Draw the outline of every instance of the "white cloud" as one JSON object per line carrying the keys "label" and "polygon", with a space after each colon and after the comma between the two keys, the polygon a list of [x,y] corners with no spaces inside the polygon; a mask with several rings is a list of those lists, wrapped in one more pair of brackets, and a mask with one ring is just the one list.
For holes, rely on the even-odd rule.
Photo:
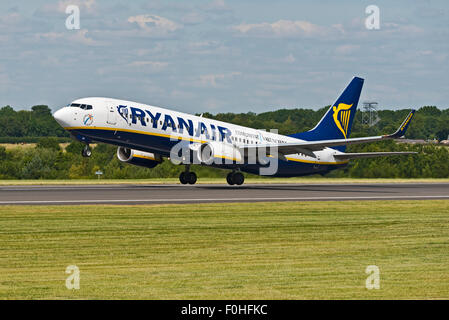
{"label": "white cloud", "polygon": [[143,30],[150,33],[158,32],[165,33],[173,32],[181,28],[182,26],[166,18],[155,15],[138,15],[127,18],[129,23],[135,23]]}
{"label": "white cloud", "polygon": [[167,62],[153,61],[135,61],[127,65],[129,66],[129,67],[142,69],[149,68],[155,70],[159,70],[163,69],[169,65]]}
{"label": "white cloud", "polygon": [[233,27],[233,29],[243,35],[251,35],[261,37],[310,37],[327,35],[333,32],[341,30],[341,26],[334,26],[330,28],[321,26],[305,21],[278,20],[280,21],[270,23],[266,22],[253,24],[246,24],[244,23]]}
{"label": "white cloud", "polygon": [[176,90],[176,89],[171,91],[170,95],[172,98],[181,99],[191,99],[195,97],[195,96],[196,95],[189,91],[184,91]]}
{"label": "white cloud", "polygon": [[87,36],[88,32],[88,30],[86,29],[82,29],[75,33],[75,34],[72,35],[71,34],[69,39],[75,42],[86,45],[95,45],[100,44]]}
{"label": "white cloud", "polygon": [[232,73],[222,74],[214,74],[200,75],[198,80],[193,83],[197,85],[197,86],[204,87],[218,87],[219,80],[220,81],[221,81],[225,79],[229,79],[242,74],[240,73],[242,72],[230,72]]}
{"label": "white cloud", "polygon": [[64,33],[58,32],[48,32],[46,33],[38,33],[34,35],[34,38],[37,40],[49,40],[51,41],[58,40],[64,37]]}
{"label": "white cloud", "polygon": [[87,45],[100,45],[100,43],[94,40],[88,36],[88,29],[80,29],[82,30],[67,32],[56,32],[38,33],[34,35],[34,41],[41,41],[45,40],[50,42],[54,42],[61,43],[61,42],[72,43]]}
{"label": "white cloud", "polygon": [[381,31],[383,27],[387,33],[394,34],[399,34],[403,35],[404,34],[408,34],[414,36],[414,35],[423,33],[424,31],[423,29],[417,26],[408,24],[401,24],[389,22],[388,22],[381,24]]}
{"label": "white cloud", "polygon": [[199,75],[181,83],[184,86],[190,87],[205,88],[214,88],[223,87],[224,84],[230,80],[242,74],[243,73],[235,71],[233,72],[225,73],[209,74]]}

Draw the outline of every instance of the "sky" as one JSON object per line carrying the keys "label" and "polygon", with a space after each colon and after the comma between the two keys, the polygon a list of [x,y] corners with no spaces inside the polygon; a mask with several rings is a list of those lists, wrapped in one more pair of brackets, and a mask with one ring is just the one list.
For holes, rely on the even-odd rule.
{"label": "sky", "polygon": [[[435,105],[442,109],[449,108],[449,1],[379,1],[343,0],[339,1],[257,0],[200,0],[178,1],[148,0],[17,0],[0,2],[0,106],[10,105],[17,110],[30,109],[32,105],[46,104],[54,111],[80,97],[101,96],[129,100],[191,113],[248,112],[264,112],[281,108],[319,108],[332,104],[354,75],[365,78],[361,99],[377,101],[382,108],[397,109]],[[80,13],[80,29],[68,29],[65,21],[74,22],[66,11],[69,5],[78,6]],[[373,15],[365,11],[370,4],[379,7],[379,29],[368,29],[365,21]]]}

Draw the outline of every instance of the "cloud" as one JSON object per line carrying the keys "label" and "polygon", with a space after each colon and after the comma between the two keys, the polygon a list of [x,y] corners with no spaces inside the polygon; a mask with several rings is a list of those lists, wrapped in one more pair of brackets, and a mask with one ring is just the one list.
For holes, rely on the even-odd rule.
{"label": "cloud", "polygon": [[170,64],[166,62],[156,61],[135,61],[127,65],[129,66],[129,67],[147,71],[150,70],[154,71],[158,71],[163,69],[169,65]]}
{"label": "cloud", "polygon": [[279,21],[271,23],[266,22],[253,24],[248,24],[244,23],[233,27],[233,30],[237,31],[239,34],[243,35],[259,37],[273,37],[277,38],[300,37],[319,37],[331,34],[337,32],[341,32],[341,26],[324,27],[305,21],[298,20],[294,21],[288,20],[279,20]]}
{"label": "cloud", "polygon": [[[136,75],[136,73],[143,74],[141,73],[153,74],[158,73],[168,67],[170,63],[162,61],[144,60],[140,60],[129,62],[129,63],[122,59],[120,62],[114,65],[104,65],[96,69],[97,74],[102,76],[109,75],[121,75],[119,76],[128,75]],[[146,78],[145,81],[149,81]]]}
{"label": "cloud", "polygon": [[220,86],[225,80],[228,80],[240,75],[241,75],[241,72],[231,72],[229,73],[215,74],[211,74],[201,75],[196,79],[188,83],[186,83],[187,86],[202,87],[212,87],[216,88]]}
{"label": "cloud", "polygon": [[92,39],[92,38],[88,37],[88,29],[80,29],[82,30],[67,32],[56,32],[38,33],[34,35],[34,40],[39,42],[44,41],[60,43],[63,41],[66,43],[73,43],[87,45],[91,46],[94,45],[100,45],[101,43]]}
{"label": "cloud", "polygon": [[128,18],[128,23],[135,23],[143,30],[149,33],[168,33],[173,32],[181,28],[182,26],[166,18],[155,15],[150,15],[142,15],[132,16]]}

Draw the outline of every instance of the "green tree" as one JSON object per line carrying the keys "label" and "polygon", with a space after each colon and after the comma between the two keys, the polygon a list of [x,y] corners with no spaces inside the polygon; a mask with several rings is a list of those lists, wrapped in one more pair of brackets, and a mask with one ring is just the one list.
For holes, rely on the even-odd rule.
{"label": "green tree", "polygon": [[57,138],[53,137],[44,137],[46,138],[41,138],[36,147],[38,148],[51,149],[57,151],[61,151],[61,148],[59,144],[59,140]]}

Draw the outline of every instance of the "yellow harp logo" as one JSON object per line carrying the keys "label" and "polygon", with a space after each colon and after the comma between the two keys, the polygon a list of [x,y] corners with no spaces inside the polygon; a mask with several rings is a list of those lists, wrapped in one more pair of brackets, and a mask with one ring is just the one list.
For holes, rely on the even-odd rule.
{"label": "yellow harp logo", "polygon": [[339,129],[343,134],[344,138],[347,139],[347,134],[348,130],[351,111],[352,110],[350,110],[353,104],[350,105],[342,103],[339,103],[338,106],[339,107],[333,106],[333,118],[335,123]]}

